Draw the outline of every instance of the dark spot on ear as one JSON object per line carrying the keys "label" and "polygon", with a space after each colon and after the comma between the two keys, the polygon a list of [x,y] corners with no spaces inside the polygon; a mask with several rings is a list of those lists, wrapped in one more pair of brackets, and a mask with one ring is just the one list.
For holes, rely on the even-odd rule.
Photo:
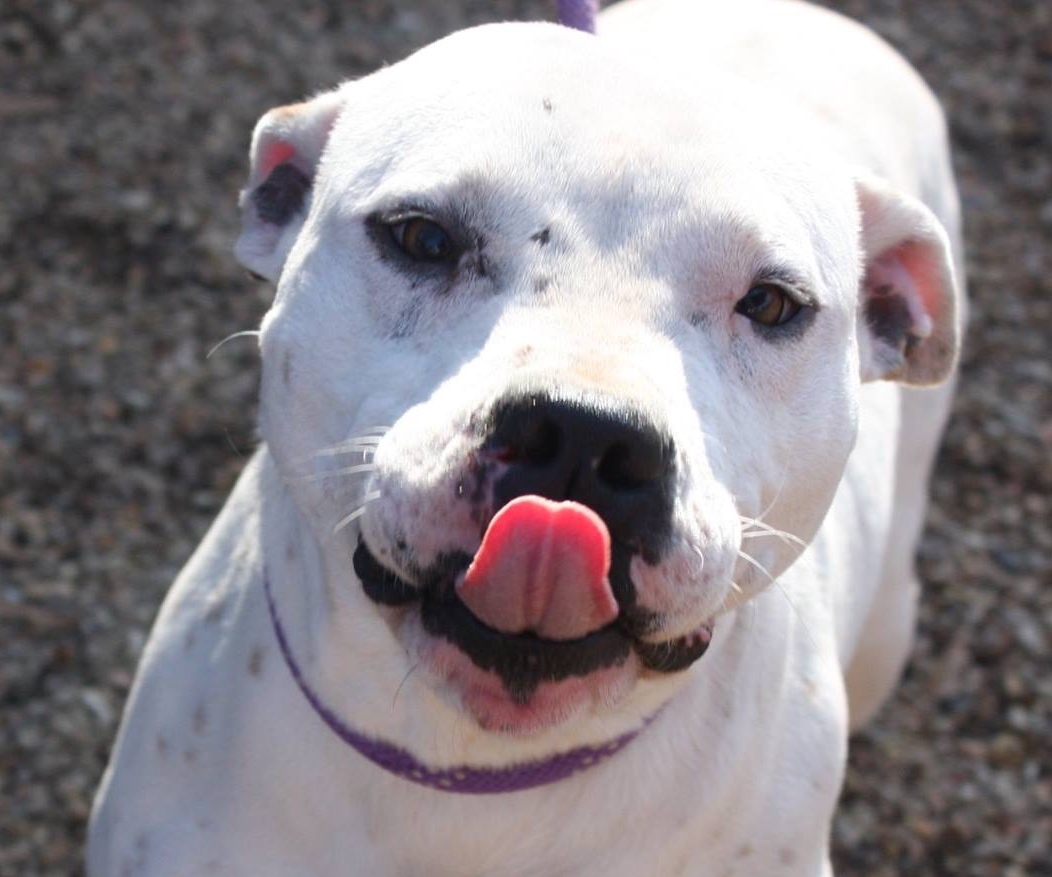
{"label": "dark spot on ear", "polygon": [[157,735],[156,742],[156,749],[159,756],[166,757],[169,751],[169,744],[167,738],[160,734]]}
{"label": "dark spot on ear", "polygon": [[307,193],[311,187],[311,179],[289,162],[275,167],[266,180],[251,193],[251,200],[261,221],[280,226],[285,225],[302,210]]}
{"label": "dark spot on ear", "polygon": [[192,719],[192,724],[194,732],[199,735],[203,733],[207,725],[207,712],[204,704],[202,703],[195,708]]}
{"label": "dark spot on ear", "polygon": [[533,289],[535,293],[544,293],[551,285],[551,278],[547,276],[541,275],[534,278],[533,285]]}
{"label": "dark spot on ear", "polygon": [[546,245],[550,242],[551,231],[549,227],[545,227],[531,236],[530,240],[542,246]]}
{"label": "dark spot on ear", "polygon": [[551,113],[553,110],[553,104],[550,98],[545,97],[542,101],[542,107],[546,113]]}
{"label": "dark spot on ear", "polygon": [[891,292],[891,287],[881,287],[873,292],[866,300],[865,311],[866,320],[873,334],[880,340],[895,350],[904,351],[908,341],[909,331],[912,324],[912,318],[906,301],[900,296]]}
{"label": "dark spot on ear", "polygon": [[195,633],[191,630],[185,635],[184,640],[184,648],[186,652],[192,650],[195,644]]}
{"label": "dark spot on ear", "polygon": [[779,851],[779,863],[786,866],[791,866],[795,863],[796,857],[795,852],[787,847]]}
{"label": "dark spot on ear", "polygon": [[188,764],[193,764],[196,760],[198,754],[196,748],[190,747],[183,752],[184,761]]}
{"label": "dark spot on ear", "polygon": [[708,326],[710,322],[710,318],[708,314],[703,312],[694,312],[689,315],[689,321],[691,325],[696,328],[704,328]]}
{"label": "dark spot on ear", "polygon": [[291,352],[286,352],[282,365],[282,372],[283,380],[286,386],[289,386],[291,382],[292,370],[292,361],[293,357]]}

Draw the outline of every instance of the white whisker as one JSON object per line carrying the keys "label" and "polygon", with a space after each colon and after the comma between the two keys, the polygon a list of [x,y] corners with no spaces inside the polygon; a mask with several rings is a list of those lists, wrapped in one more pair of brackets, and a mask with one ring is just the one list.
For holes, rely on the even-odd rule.
{"label": "white whisker", "polygon": [[[784,542],[795,544],[802,550],[807,548],[807,543],[792,533],[772,527],[758,519],[749,518],[745,516],[739,516],[742,523],[746,525],[746,529],[741,538],[777,537]],[[748,532],[748,530],[758,530],[762,532]]]}
{"label": "white whisker", "polygon": [[711,441],[715,443],[726,456],[727,452],[727,448],[724,443],[713,435],[702,430],[701,434],[703,439],[707,442]]}
{"label": "white whisker", "polygon": [[324,472],[315,473],[299,476],[299,480],[306,482],[315,482],[326,479],[331,478],[361,474],[373,471],[377,468],[376,464],[371,462],[365,462],[365,463]]}
{"label": "white whisker", "polygon": [[738,556],[739,556],[765,575],[771,584],[775,583],[776,580],[762,563],[747,553],[739,549]]}
{"label": "white whisker", "polygon": [[736,582],[730,581],[730,591],[722,598],[719,608],[713,617],[715,617],[742,607],[746,605],[744,590]]}
{"label": "white whisker", "polygon": [[739,514],[740,519],[751,521],[757,524],[767,525],[763,523],[763,519],[767,516],[777,503],[780,498],[783,489],[785,485],[785,476],[783,471],[783,476],[774,496],[767,506],[762,510],[760,514],[753,518]]}
{"label": "white whisker", "polygon": [[383,433],[371,434],[367,431],[363,431],[355,436],[335,444],[320,449],[313,453],[312,458],[334,456],[351,453],[358,453],[366,451],[373,452],[383,438]]}
{"label": "white whisker", "polygon": [[257,337],[261,334],[259,330],[244,330],[227,336],[214,346],[206,355],[206,359],[210,359],[217,351],[230,341],[244,337]]}
{"label": "white whisker", "polygon": [[365,496],[360,506],[342,519],[333,527],[332,534],[334,536],[364,514],[369,503],[379,498],[381,494],[379,491],[373,491]]}
{"label": "white whisker", "polygon": [[362,439],[352,443],[348,442],[337,447],[323,449],[314,453],[314,458],[338,456],[356,453],[375,453],[377,447],[379,443],[379,439],[374,441]]}
{"label": "white whisker", "polygon": [[418,663],[414,663],[409,669],[404,676],[397,688],[392,699],[392,707],[395,706],[399,695],[402,689],[411,676],[417,669],[420,665]]}
{"label": "white whisker", "polygon": [[813,648],[817,649],[818,645],[807,624],[788,592],[775,577],[774,578],[764,565],[744,551],[738,550],[738,556],[749,563],[766,576],[770,582],[783,596],[801,625]]}

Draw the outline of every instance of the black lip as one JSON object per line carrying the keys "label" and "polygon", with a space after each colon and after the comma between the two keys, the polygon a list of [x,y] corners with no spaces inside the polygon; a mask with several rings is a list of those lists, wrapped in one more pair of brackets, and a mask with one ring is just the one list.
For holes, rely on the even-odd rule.
{"label": "black lip", "polygon": [[531,633],[509,634],[492,629],[476,618],[458,598],[453,587],[458,574],[468,567],[471,557],[462,551],[446,555],[431,574],[424,576],[425,584],[418,586],[405,582],[379,562],[361,538],[352,561],[365,593],[376,603],[389,606],[404,606],[420,601],[424,630],[457,646],[480,670],[497,672],[513,700],[526,702],[540,683],[560,681],[622,664],[633,649],[643,666],[655,672],[668,673],[684,671],[704,654],[710,642],[704,637],[689,635],[663,642],[645,642],[640,636],[654,632],[656,616],[636,606],[635,594],[627,575],[632,550],[615,544],[612,554],[611,583],[621,611],[616,621],[586,636],[570,641],[547,640]]}
{"label": "black lip", "polygon": [[688,668],[706,652],[711,639],[692,634],[665,642],[651,643],[635,640],[634,647],[637,655],[642,663],[649,669],[656,672],[667,673],[679,672]]}
{"label": "black lip", "polygon": [[494,672],[499,676],[512,699],[525,704],[541,682],[556,682],[576,676],[586,676],[598,670],[621,665],[628,658],[632,645],[631,640],[614,623],[575,640],[557,641],[540,638],[532,633],[506,634],[488,627],[476,618],[456,596],[435,599],[425,594],[421,608],[421,616],[425,629],[432,635],[446,639],[464,652],[479,669]]}
{"label": "black lip", "polygon": [[365,592],[375,603],[391,606],[402,606],[420,599],[420,589],[405,582],[394,573],[382,566],[360,537],[358,545],[352,559],[353,566]]}

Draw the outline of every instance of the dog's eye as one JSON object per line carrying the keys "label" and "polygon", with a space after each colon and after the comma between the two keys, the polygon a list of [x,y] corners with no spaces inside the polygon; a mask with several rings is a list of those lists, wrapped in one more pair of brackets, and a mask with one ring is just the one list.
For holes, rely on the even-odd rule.
{"label": "dog's eye", "polygon": [[422,217],[415,217],[389,226],[392,237],[397,246],[412,259],[422,262],[441,262],[449,260],[454,254],[455,248],[452,238],[442,226],[432,220]]}
{"label": "dog's eye", "polygon": [[787,323],[801,311],[802,306],[791,297],[783,288],[772,283],[763,283],[752,287],[735,305],[735,311],[761,325],[771,327]]}

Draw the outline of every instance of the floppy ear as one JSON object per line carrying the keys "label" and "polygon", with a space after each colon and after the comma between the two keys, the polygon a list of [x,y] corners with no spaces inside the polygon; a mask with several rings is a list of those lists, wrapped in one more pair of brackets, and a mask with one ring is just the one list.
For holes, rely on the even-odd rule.
{"label": "floppy ear", "polygon": [[855,183],[862,221],[861,241],[863,251],[862,316],[860,338],[862,380],[892,379],[915,385],[936,385],[950,376],[956,361],[959,343],[957,280],[948,235],[936,216],[919,200],[899,194],[881,182],[867,179]]}
{"label": "floppy ear", "polygon": [[238,261],[252,272],[274,282],[278,278],[285,260],[308,212],[315,171],[343,101],[342,93],[338,88],[302,103],[275,108],[266,113],[257,123],[252,137],[249,180],[239,199],[242,216],[242,231],[234,248]]}

